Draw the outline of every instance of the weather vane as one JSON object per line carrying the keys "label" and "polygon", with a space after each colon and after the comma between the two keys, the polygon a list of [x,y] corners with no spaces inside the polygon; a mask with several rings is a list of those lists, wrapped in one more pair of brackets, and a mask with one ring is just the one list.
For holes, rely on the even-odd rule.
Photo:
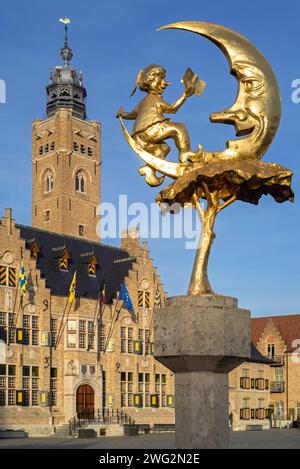
{"label": "weather vane", "polygon": [[[179,29],[192,32],[205,37],[217,45],[225,55],[229,63],[231,73],[238,81],[238,93],[235,103],[227,110],[220,112],[213,112],[210,117],[211,122],[234,125],[238,139],[227,141],[224,150],[208,152],[199,143],[197,151],[192,150],[188,131],[185,124],[174,122],[163,114],[175,114],[188,98],[195,94],[200,96],[206,84],[189,68],[183,76],[184,91],[178,100],[171,104],[166,103],[162,97],[164,90],[169,84],[166,80],[166,70],[158,64],[151,65],[139,72],[132,95],[138,86],[147,95],[131,112],[127,112],[121,107],[117,113],[127,142],[141,159],[146,163],[138,172],[145,177],[148,184],[154,187],[162,184],[166,176],[175,181],[162,190],[156,198],[157,203],[171,205],[176,202],[182,205],[191,204],[196,208],[202,223],[202,232],[195,258],[193,270],[187,295],[214,294],[209,281],[207,271],[209,255],[215,235],[213,230],[217,214],[236,200],[257,204],[261,196],[269,194],[278,202],[293,201],[294,194],[291,188],[292,171],[276,163],[265,163],[260,161],[272,142],[279,126],[281,111],[281,99],[277,80],[268,62],[258,49],[243,36],[223,26],[204,22],[180,22],[165,26],[159,29]],[[178,150],[178,163],[165,161],[171,147],[164,141],[172,138]],[[123,118],[136,120],[130,136],[123,122]]]}
{"label": "weather vane", "polygon": [[66,25],[71,23],[71,22],[70,18],[66,17],[63,17],[59,19],[59,23],[60,22]]}

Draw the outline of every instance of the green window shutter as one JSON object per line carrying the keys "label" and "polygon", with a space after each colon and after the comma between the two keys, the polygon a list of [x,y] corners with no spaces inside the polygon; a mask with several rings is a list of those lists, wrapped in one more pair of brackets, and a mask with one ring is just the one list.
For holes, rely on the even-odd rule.
{"label": "green window shutter", "polygon": [[259,389],[259,380],[257,379],[255,379],[255,389]]}
{"label": "green window shutter", "polygon": [[254,409],[251,409],[251,419],[254,419]]}
{"label": "green window shutter", "polygon": [[240,388],[243,388],[243,378],[240,378]]}
{"label": "green window shutter", "polygon": [[242,421],[243,417],[243,409],[240,409],[240,418]]}
{"label": "green window shutter", "polygon": [[251,378],[251,389],[254,389],[255,385],[254,380],[255,379]]}
{"label": "green window shutter", "polygon": [[10,266],[8,270],[9,274],[9,286],[12,287],[16,287],[17,280],[16,277],[16,269],[11,267]]}
{"label": "green window shutter", "polygon": [[150,346],[150,352],[153,356],[154,354],[154,343],[151,343]]}
{"label": "green window shutter", "polygon": [[269,409],[265,409],[265,418],[268,419],[269,417]]}
{"label": "green window shutter", "polygon": [[6,285],[6,278],[7,268],[4,266],[0,266],[0,285]]}
{"label": "green window shutter", "polygon": [[259,418],[258,417],[258,409],[255,409],[255,419]]}

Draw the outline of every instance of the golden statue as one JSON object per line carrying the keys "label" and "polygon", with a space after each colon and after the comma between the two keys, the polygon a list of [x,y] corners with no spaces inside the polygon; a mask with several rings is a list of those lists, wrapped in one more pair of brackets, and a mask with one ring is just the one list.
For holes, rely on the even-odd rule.
{"label": "golden statue", "polygon": [[[170,105],[163,100],[161,95],[168,84],[165,80],[165,70],[157,65],[152,65],[139,72],[133,94],[138,86],[148,94],[131,113],[126,113],[122,107],[117,113],[127,142],[146,164],[140,170],[140,174],[146,176],[147,183],[153,186],[162,184],[166,176],[176,180],[160,192],[156,199],[159,204],[172,204],[177,201],[183,206],[190,203],[196,208],[202,223],[202,234],[195,258],[193,270],[188,291],[188,295],[214,294],[207,273],[208,258],[215,235],[213,230],[216,217],[219,212],[236,200],[257,204],[262,194],[271,194],[277,202],[292,201],[294,196],[291,186],[292,171],[275,163],[266,163],[259,161],[271,144],[279,125],[281,113],[281,100],[277,80],[268,62],[258,49],[240,34],[222,26],[204,22],[182,22],[165,26],[161,29],[180,29],[193,32],[206,37],[217,45],[227,57],[231,69],[231,73],[237,80],[239,88],[236,101],[231,108],[221,112],[215,112],[210,115],[211,122],[222,123],[234,125],[238,139],[228,141],[224,150],[213,152],[206,152],[200,144],[196,153],[192,151],[188,132],[184,124],[175,123],[164,117],[163,113],[175,113],[188,97],[195,93],[200,95],[206,86],[189,68],[182,80],[185,86],[183,94],[176,102]],[[164,160],[171,149],[164,140],[172,137],[179,151],[179,163],[169,162]],[[132,135],[129,134],[121,118],[136,120]],[[159,178],[156,171],[163,175]],[[205,207],[200,204],[205,201]]]}
{"label": "golden statue", "polygon": [[[164,160],[170,151],[170,147],[165,141],[165,139],[173,139],[176,146],[179,152],[179,161],[183,164],[189,162],[199,161],[204,152],[199,144],[197,152],[192,152],[188,131],[184,123],[173,122],[163,114],[175,114],[185,101],[189,97],[194,93],[201,94],[205,86],[190,69],[187,70],[182,80],[185,86],[184,92],[177,101],[171,104],[166,103],[162,97],[163,92],[170,84],[165,80],[166,72],[162,66],[153,64],[139,71],[131,97],[135,92],[138,85],[141,91],[145,91],[147,95],[131,112],[127,112],[121,107],[117,113],[117,117],[121,117],[125,119],[134,119],[135,123],[131,134],[133,139],[140,148],[153,155]],[[161,178],[157,177],[154,169],[147,165],[139,169],[140,174],[146,176],[146,181],[153,186],[161,184],[162,182]]]}

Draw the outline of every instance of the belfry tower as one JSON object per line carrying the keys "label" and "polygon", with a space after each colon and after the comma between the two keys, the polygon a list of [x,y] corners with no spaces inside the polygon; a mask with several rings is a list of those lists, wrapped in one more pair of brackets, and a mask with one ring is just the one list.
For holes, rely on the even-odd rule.
{"label": "belfry tower", "polygon": [[55,68],[50,75],[50,84],[46,87],[47,93],[47,120],[33,120],[32,131],[32,226],[63,234],[71,235],[95,241],[99,240],[96,230],[99,219],[97,209],[100,202],[100,124],[93,120],[86,120],[86,90],[83,84],[82,73],[78,74],[70,65],[73,54],[68,43],[68,31],[65,23],[65,42],[60,54],[64,64]]}

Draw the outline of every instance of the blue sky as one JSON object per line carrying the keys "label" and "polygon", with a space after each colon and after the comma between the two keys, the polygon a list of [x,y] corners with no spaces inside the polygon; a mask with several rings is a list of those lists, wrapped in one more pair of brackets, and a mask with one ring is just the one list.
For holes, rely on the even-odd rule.
{"label": "blue sky", "polygon": [[[279,2],[254,0],[250,3],[214,0],[165,1],[121,0],[114,1],[90,0],[84,3],[78,0],[45,2],[29,0],[22,2],[13,0],[1,4],[0,53],[1,61],[0,78],[5,80],[7,87],[7,104],[0,104],[0,133],[1,183],[0,202],[1,212],[7,207],[12,207],[14,218],[20,223],[31,224],[31,123],[33,119],[45,118],[45,86],[48,82],[49,68],[60,64],[59,51],[63,43],[63,29],[57,18],[65,15],[71,17],[70,42],[74,55],[72,65],[83,72],[88,94],[88,117],[102,123],[102,201],[116,202],[119,194],[127,194],[129,203],[139,201],[149,205],[155,198],[157,190],[149,187],[138,174],[139,161],[126,144],[114,114],[121,104],[129,111],[143,95],[139,92],[129,99],[138,70],[151,63],[161,63],[167,70],[167,78],[172,84],[165,96],[170,102],[178,97],[182,89],[179,81],[188,65],[208,83],[205,92],[200,98],[193,96],[178,113],[175,120],[187,123],[194,148],[199,142],[208,150],[223,149],[226,140],[234,135],[233,127],[209,123],[210,112],[224,109],[234,102],[237,87],[235,79],[229,73],[227,62],[219,50],[206,39],[181,31],[155,31],[158,27],[174,21],[193,20],[208,21],[225,25],[243,34],[259,48],[270,62],[278,78],[282,95],[282,119],[278,134],[263,160],[280,163],[294,171],[293,187],[296,194],[295,203],[278,204],[269,197],[264,197],[258,206],[237,202],[220,214],[215,227],[216,235],[209,266],[210,279],[214,289],[221,294],[237,297],[241,306],[251,309],[253,316],[300,313],[300,296],[299,205],[298,198],[300,161],[299,150],[300,105],[292,104],[291,97],[293,80],[300,77],[299,36],[300,3],[293,1]],[[185,240],[148,240],[151,253],[169,295],[184,294],[187,288],[195,252],[185,249]],[[117,239],[109,244],[120,243]]]}

